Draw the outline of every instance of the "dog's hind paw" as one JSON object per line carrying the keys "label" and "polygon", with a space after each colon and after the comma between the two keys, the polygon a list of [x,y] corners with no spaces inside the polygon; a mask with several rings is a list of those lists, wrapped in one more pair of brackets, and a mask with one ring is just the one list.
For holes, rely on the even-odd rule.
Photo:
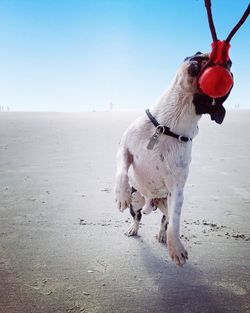
{"label": "dog's hind paw", "polygon": [[159,233],[158,238],[158,242],[163,243],[165,244],[167,241],[167,235],[165,230],[160,230]]}
{"label": "dog's hind paw", "polygon": [[125,234],[125,235],[129,237],[132,236],[136,236],[138,233],[139,228],[139,224],[134,222],[129,228]]}

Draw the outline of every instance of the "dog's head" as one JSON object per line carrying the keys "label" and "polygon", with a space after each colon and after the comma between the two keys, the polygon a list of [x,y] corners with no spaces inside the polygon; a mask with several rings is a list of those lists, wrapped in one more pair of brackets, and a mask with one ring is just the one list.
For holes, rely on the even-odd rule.
{"label": "dog's head", "polygon": [[202,68],[207,62],[209,59],[209,54],[203,54],[199,52],[198,52],[193,56],[185,58],[177,73],[175,83],[177,86],[181,86],[182,90],[186,93],[194,93],[199,91],[198,88],[197,79]]}
{"label": "dog's head", "polygon": [[[231,90],[224,96],[220,98],[213,99],[210,97],[202,93],[199,89],[197,80],[200,74],[203,67],[209,59],[209,54],[207,53],[204,54],[198,51],[196,54],[190,57],[185,58],[184,63],[182,70],[186,71],[187,81],[191,89],[189,90],[193,90],[193,103],[195,107],[195,110],[198,115],[205,114],[210,114],[212,120],[213,120],[217,123],[221,124],[224,119],[226,111],[222,104],[226,100],[229,95]],[[230,72],[230,70],[232,63],[230,59],[227,63],[227,68]]]}

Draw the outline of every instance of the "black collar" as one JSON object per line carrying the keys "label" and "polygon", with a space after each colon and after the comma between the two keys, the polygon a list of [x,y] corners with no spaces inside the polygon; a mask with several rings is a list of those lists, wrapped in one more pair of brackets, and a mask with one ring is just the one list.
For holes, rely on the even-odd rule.
{"label": "black collar", "polygon": [[146,111],[145,111],[148,117],[153,124],[159,131],[161,134],[165,134],[165,135],[173,137],[177,139],[182,142],[185,142],[192,141],[192,139],[184,136],[179,135],[173,132],[169,129],[169,127],[162,125],[160,125],[156,119],[153,116],[150,112],[148,108]]}

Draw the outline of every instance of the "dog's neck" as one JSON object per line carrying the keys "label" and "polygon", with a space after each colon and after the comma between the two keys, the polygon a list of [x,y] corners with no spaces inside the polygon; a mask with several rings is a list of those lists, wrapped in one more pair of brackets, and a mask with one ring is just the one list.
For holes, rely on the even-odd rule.
{"label": "dog's neck", "polygon": [[201,115],[197,115],[193,103],[193,90],[189,92],[187,90],[183,90],[183,87],[174,83],[170,89],[166,92],[162,96],[159,101],[152,106],[151,111],[153,115],[157,120],[160,124],[168,126],[171,130],[179,134],[192,138],[197,134],[197,125]]}

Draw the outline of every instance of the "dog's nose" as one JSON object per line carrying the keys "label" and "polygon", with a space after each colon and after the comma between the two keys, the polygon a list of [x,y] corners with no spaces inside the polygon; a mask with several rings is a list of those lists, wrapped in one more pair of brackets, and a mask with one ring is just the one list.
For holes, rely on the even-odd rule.
{"label": "dog's nose", "polygon": [[191,61],[189,66],[188,69],[188,73],[191,77],[195,77],[198,76],[199,72],[200,72],[201,68],[200,64],[196,61]]}

